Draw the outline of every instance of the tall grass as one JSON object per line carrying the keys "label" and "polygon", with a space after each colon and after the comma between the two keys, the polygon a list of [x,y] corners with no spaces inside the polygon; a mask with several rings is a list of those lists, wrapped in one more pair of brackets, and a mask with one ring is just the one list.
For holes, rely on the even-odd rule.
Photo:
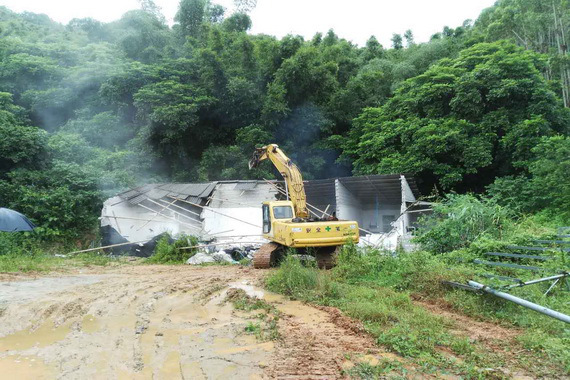
{"label": "tall grass", "polygon": [[[431,313],[413,300],[417,299],[442,301],[460,313],[509,325],[525,327],[527,332],[519,337],[520,346],[509,348],[520,351],[526,349],[520,356],[520,361],[552,359],[544,366],[554,368],[552,373],[545,372],[547,376],[570,372],[570,353],[567,348],[570,341],[570,331],[566,329],[563,323],[505,301],[485,295],[477,295],[460,290],[451,290],[442,284],[443,279],[463,282],[476,276],[476,269],[467,264],[453,264],[440,254],[435,256],[423,251],[410,254],[391,255],[378,251],[365,251],[352,247],[346,247],[338,257],[334,270],[324,271],[311,266],[307,267],[292,256],[287,257],[279,268],[266,279],[267,288],[294,298],[323,305],[337,307],[347,315],[363,322],[366,329],[380,344],[428,368],[450,371],[459,375],[470,377],[480,375],[476,368],[499,366],[504,359],[488,352],[485,346],[455,332],[462,329],[454,320]],[[555,298],[550,299],[550,306],[562,308],[570,299],[562,290],[558,290]],[[451,352],[462,360],[450,362],[443,352]],[[538,297],[544,289],[537,287],[534,291]],[[544,369],[535,369],[540,375],[545,375]]]}

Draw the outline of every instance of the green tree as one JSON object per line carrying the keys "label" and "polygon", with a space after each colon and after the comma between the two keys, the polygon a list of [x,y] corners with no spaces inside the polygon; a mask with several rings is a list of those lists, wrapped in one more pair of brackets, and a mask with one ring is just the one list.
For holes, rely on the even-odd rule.
{"label": "green tree", "polygon": [[209,4],[209,0],[181,0],[179,6],[178,12],[176,14],[174,19],[180,26],[181,32],[183,36],[188,36],[198,38],[200,34],[202,25],[205,19],[207,12],[207,8]]}
{"label": "green tree", "polygon": [[407,80],[384,107],[367,109],[356,121],[345,146],[345,155],[354,158],[355,173],[381,173],[410,172],[416,174],[428,188],[435,184],[445,189],[464,189],[479,190],[493,181],[495,177],[524,172],[524,166],[530,157],[530,149],[540,141],[541,136],[568,132],[568,116],[537,69],[542,63],[540,56],[505,42],[478,44],[462,52],[456,60],[443,60],[420,76]]}
{"label": "green tree", "polygon": [[397,50],[399,50],[403,49],[403,42],[402,35],[400,34],[393,34],[392,38],[391,39],[392,43],[392,47]]}

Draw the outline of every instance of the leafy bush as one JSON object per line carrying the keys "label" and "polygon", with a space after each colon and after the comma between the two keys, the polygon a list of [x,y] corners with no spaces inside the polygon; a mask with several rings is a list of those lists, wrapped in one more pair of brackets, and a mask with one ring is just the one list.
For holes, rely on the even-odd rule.
{"label": "leafy bush", "polygon": [[420,244],[422,249],[436,253],[449,252],[461,248],[467,247],[478,238],[485,236],[500,238],[504,230],[512,224],[510,211],[498,205],[491,200],[478,198],[472,195],[455,195],[451,194],[444,201],[434,206],[432,215],[424,218],[422,222],[423,226],[419,231],[415,241]]}
{"label": "leafy bush", "polygon": [[194,246],[198,245],[198,239],[193,236],[182,235],[176,240],[172,242],[172,238],[168,235],[164,235],[158,242],[155,248],[154,254],[147,260],[149,263],[164,264],[180,264],[184,263],[197,252],[197,248],[189,249],[182,249],[180,248]]}
{"label": "leafy bush", "polygon": [[517,211],[526,213],[549,209],[550,214],[555,214],[561,220],[561,224],[567,224],[570,220],[570,138],[563,136],[554,136],[556,137],[543,138],[540,143],[532,149],[534,160],[529,163],[528,168],[530,176],[508,177],[498,178],[488,188],[488,192],[498,203]]}

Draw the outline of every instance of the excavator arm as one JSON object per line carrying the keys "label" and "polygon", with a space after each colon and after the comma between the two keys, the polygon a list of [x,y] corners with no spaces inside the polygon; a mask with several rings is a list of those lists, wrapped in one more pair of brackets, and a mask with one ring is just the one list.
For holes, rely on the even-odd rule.
{"label": "excavator arm", "polygon": [[276,144],[271,144],[261,148],[256,149],[249,163],[249,168],[251,169],[258,166],[264,160],[269,159],[281,174],[285,180],[287,187],[289,196],[294,206],[296,217],[305,218],[309,218],[309,212],[307,208],[305,191],[301,172],[298,168],[283,152]]}

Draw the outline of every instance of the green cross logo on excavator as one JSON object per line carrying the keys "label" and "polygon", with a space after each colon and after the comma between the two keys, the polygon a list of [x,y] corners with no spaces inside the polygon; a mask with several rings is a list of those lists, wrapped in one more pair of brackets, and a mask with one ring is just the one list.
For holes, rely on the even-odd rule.
{"label": "green cross logo on excavator", "polygon": [[327,232],[330,232],[331,228],[332,227],[328,226],[325,228]]}

